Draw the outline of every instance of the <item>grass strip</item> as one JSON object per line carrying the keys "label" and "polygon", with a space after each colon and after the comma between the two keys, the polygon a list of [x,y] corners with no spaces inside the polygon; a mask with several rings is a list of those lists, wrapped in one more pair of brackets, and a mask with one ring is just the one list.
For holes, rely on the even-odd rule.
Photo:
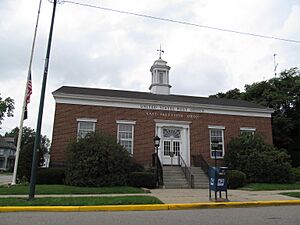
{"label": "grass strip", "polygon": [[48,198],[36,198],[29,202],[27,198],[0,198],[0,206],[81,206],[116,205],[129,205],[152,204],[164,204],[160,200],[154,197],[150,196],[139,196],[129,196],[107,197],[70,197]]}
{"label": "grass strip", "polygon": [[278,190],[300,190],[300,182],[297,182],[293,184],[280,184],[262,183],[253,183],[249,184],[242,188],[242,190],[257,191],[261,191]]}
{"label": "grass strip", "polygon": [[300,192],[283,192],[285,193],[280,193],[281,195],[285,195],[291,197],[300,198]]}
{"label": "grass strip", "polygon": [[[144,193],[144,190],[143,190],[139,188],[124,186],[120,187],[78,187],[74,186],[58,185],[36,185],[36,193],[37,195],[48,194],[127,194],[140,193]],[[1,186],[0,189],[0,195],[21,195],[28,194],[29,192],[29,186],[27,185],[17,185],[9,187],[5,186]]]}

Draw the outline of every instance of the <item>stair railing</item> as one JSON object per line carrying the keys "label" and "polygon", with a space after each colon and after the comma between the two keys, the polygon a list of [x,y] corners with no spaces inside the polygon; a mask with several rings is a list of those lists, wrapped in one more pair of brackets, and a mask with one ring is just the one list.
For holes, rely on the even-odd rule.
{"label": "stair railing", "polygon": [[157,185],[159,186],[163,186],[164,182],[163,181],[163,167],[160,160],[158,155],[157,153],[153,153],[152,156],[152,165],[154,168],[156,176]]}
{"label": "stair railing", "polygon": [[197,154],[199,155],[192,155],[193,161],[195,166],[200,166],[206,175],[209,176],[209,166],[207,162],[206,162],[201,154]]}
{"label": "stair railing", "polygon": [[191,171],[182,157],[180,153],[178,153],[178,156],[179,164],[183,171],[186,179],[187,179],[188,183],[191,188],[194,188],[194,176]]}

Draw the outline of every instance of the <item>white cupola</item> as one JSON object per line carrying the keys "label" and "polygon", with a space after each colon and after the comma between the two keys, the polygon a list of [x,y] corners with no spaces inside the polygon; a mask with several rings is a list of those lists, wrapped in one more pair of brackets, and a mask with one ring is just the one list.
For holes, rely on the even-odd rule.
{"label": "white cupola", "polygon": [[167,65],[167,62],[161,59],[161,52],[163,52],[160,48],[160,55],[159,59],[154,62],[150,69],[152,80],[151,84],[149,88],[151,93],[156,94],[169,95],[171,86],[169,83],[169,74],[170,66]]}

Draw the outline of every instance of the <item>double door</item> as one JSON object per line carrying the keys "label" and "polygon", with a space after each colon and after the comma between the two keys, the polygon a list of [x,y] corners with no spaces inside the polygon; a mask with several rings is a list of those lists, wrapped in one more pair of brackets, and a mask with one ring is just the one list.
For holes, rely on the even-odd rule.
{"label": "double door", "polygon": [[177,165],[179,164],[179,160],[181,149],[181,141],[179,140],[175,140],[169,139],[171,140],[163,140],[163,164],[168,165]]}

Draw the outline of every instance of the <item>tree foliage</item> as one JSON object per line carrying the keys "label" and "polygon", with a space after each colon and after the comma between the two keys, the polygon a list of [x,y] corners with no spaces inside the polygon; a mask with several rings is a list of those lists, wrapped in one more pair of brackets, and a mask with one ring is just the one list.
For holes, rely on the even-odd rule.
{"label": "tree foliage", "polygon": [[65,182],[69,185],[80,186],[117,186],[126,185],[128,182],[128,176],[133,163],[133,159],[126,150],[122,146],[118,144],[116,139],[105,133],[89,133],[86,137],[70,143],[68,147],[68,157]]}
{"label": "tree foliage", "polygon": [[0,126],[2,123],[2,121],[5,116],[10,117],[14,116],[13,115],[14,105],[14,100],[9,97],[8,97],[3,100],[2,99],[1,95],[0,98]]}
{"label": "tree foliage", "polygon": [[[34,130],[29,127],[23,127],[22,137],[21,142],[20,153],[18,165],[18,169],[17,176],[18,178],[23,180],[30,181],[30,177],[32,164],[33,151],[35,138],[36,134]],[[37,161],[39,167],[43,164],[43,155],[49,151],[50,144],[50,140],[45,136],[41,135],[41,143],[38,154],[38,159]],[[6,133],[5,136],[12,137],[16,138],[15,139],[15,143],[17,143],[18,136],[19,132],[19,128],[17,127],[12,130],[11,131]]]}
{"label": "tree foliage", "polygon": [[271,145],[265,144],[262,137],[257,134],[253,136],[245,134],[231,140],[228,145],[227,152],[224,159],[229,168],[232,169],[241,171],[245,173],[249,182],[256,182],[279,183],[284,183],[293,182],[293,175],[292,168],[290,162],[290,157],[284,150],[280,150],[275,147]]}
{"label": "tree foliage", "polygon": [[300,161],[300,71],[296,68],[292,68],[281,72],[279,76],[270,79],[266,81],[257,82],[250,85],[245,85],[245,92],[240,92],[238,88],[230,90],[225,93],[219,93],[210,97],[222,98],[239,99],[254,102],[273,109],[275,110],[272,116],[272,124],[274,145],[279,148],[285,148],[292,156],[294,165],[299,165]]}

